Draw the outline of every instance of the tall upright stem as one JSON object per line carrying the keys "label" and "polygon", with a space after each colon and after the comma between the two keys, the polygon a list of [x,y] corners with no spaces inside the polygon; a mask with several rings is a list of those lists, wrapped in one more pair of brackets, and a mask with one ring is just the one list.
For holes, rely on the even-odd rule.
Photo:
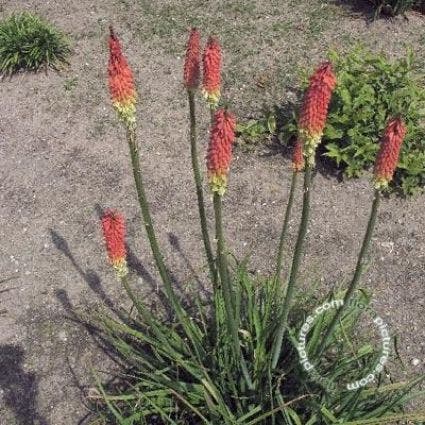
{"label": "tall upright stem", "polygon": [[149,207],[145,193],[143,179],[140,165],[140,161],[136,138],[135,130],[131,128],[127,131],[128,144],[130,152],[134,179],[138,198],[141,210],[144,225],[150,244],[156,265],[166,290],[167,294],[172,302],[177,300],[172,286],[170,277],[166,268],[164,262],[157,240],[150,213]]}
{"label": "tall upright stem", "polygon": [[366,231],[358,258],[353,278],[344,297],[344,303],[336,312],[331,322],[328,327],[324,337],[317,353],[318,358],[322,354],[330,337],[334,331],[337,324],[349,302],[360,280],[364,268],[365,260],[368,252],[376,221],[380,200],[380,191],[375,189],[374,200],[372,204],[371,211]]}
{"label": "tall upright stem", "polygon": [[283,254],[283,250],[286,239],[288,226],[291,213],[296,185],[297,180],[298,172],[294,171],[292,175],[291,185],[288,200],[286,209],[283,223],[280,237],[277,257],[275,279],[277,282],[281,274],[282,266]]}
{"label": "tall upright stem", "polygon": [[236,359],[240,362],[243,375],[248,386],[251,390],[253,388],[253,384],[249,374],[247,366],[240,347],[238,333],[238,326],[235,317],[234,303],[232,301],[234,298],[234,294],[230,284],[224,238],[222,223],[222,198],[216,191],[213,198],[215,215],[215,220],[217,244],[217,251],[218,265],[226,312],[226,320],[229,333],[232,338]]}
{"label": "tall upright stem", "polygon": [[190,117],[190,133],[191,153],[192,167],[194,176],[200,220],[202,234],[205,251],[209,267],[211,278],[215,284],[216,282],[216,269],[209,236],[204,201],[202,183],[202,178],[199,165],[197,146],[197,138],[196,117],[195,104],[194,91],[188,88],[188,93]]}
{"label": "tall upright stem", "polygon": [[307,231],[310,209],[310,197],[312,177],[312,166],[307,164],[305,168],[304,181],[303,202],[301,220],[296,243],[286,292],[282,308],[282,312],[281,321],[276,338],[272,361],[272,368],[275,368],[279,359],[284,335],[286,330],[290,304],[292,300],[297,276],[302,255],[304,250],[305,238]]}
{"label": "tall upright stem", "polygon": [[195,333],[196,327],[192,324],[188,323],[188,319],[172,287],[171,279],[167,270],[158,244],[153,225],[149,209],[149,205],[145,194],[138,149],[137,145],[135,128],[127,128],[127,138],[130,151],[133,174],[140,207],[144,224],[156,265],[163,283],[166,294],[171,303],[180,322],[185,328],[195,347],[199,352],[203,351],[199,336]]}
{"label": "tall upright stem", "polygon": [[144,304],[139,301],[133,292],[129,284],[128,274],[120,278],[122,284],[126,292],[140,316],[146,321],[149,326],[154,325],[153,317],[150,311],[146,308]]}
{"label": "tall upright stem", "polygon": [[211,125],[215,124],[214,123],[214,118],[216,110],[216,108],[212,106],[209,107],[210,115]]}
{"label": "tall upright stem", "polygon": [[235,320],[234,303],[234,294],[230,284],[229,277],[227,260],[222,224],[222,200],[220,195],[214,192],[213,203],[214,201],[215,223],[217,246],[217,252],[218,266],[221,285],[223,292],[224,299],[228,324],[230,333],[238,338]]}

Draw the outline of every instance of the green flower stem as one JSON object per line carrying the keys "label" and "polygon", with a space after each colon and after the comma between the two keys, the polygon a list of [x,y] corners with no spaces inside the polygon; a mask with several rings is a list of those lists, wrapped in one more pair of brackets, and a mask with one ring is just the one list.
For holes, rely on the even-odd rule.
{"label": "green flower stem", "polygon": [[353,278],[344,297],[344,303],[336,312],[331,322],[328,327],[317,354],[319,358],[323,352],[330,337],[334,331],[336,326],[349,302],[358,284],[364,268],[365,258],[368,252],[376,221],[380,201],[381,193],[379,190],[375,190],[371,211],[366,231],[358,258]]}
{"label": "green flower stem", "polygon": [[[185,354],[192,354],[188,344],[179,337],[175,330],[171,330],[170,334],[165,334],[158,326],[158,322],[146,306],[138,300],[131,288],[129,282],[129,274],[120,277],[120,281],[133,304],[139,314],[144,321],[144,324],[153,332],[155,336],[162,344],[162,349],[172,352],[176,352],[176,349],[180,350],[184,350]],[[203,358],[197,350],[196,354],[198,357],[198,361],[202,362]]]}
{"label": "green flower stem", "polygon": [[138,149],[137,145],[135,127],[127,127],[127,138],[130,152],[134,179],[140,207],[141,209],[144,225],[150,244],[156,265],[165,288],[165,292],[180,322],[190,337],[195,348],[200,353],[204,353],[200,339],[200,332],[196,325],[188,319],[172,287],[171,279],[167,270],[158,244],[153,225],[149,209],[149,205],[145,194]]}
{"label": "green flower stem", "polygon": [[286,331],[288,317],[290,304],[292,300],[300,263],[302,255],[304,250],[305,238],[307,231],[310,209],[310,197],[312,178],[312,166],[307,164],[306,163],[304,178],[303,202],[301,220],[295,247],[287,288],[283,304],[281,321],[276,338],[272,360],[272,368],[275,368],[279,359],[285,331]]}
{"label": "green flower stem", "polygon": [[236,322],[234,307],[234,294],[231,286],[229,277],[222,223],[222,198],[218,193],[214,192],[213,199],[215,215],[215,220],[217,244],[217,252],[218,266],[226,313],[226,318],[228,329],[232,339],[236,357],[240,362],[243,375],[247,384],[250,389],[253,389],[253,384],[249,374],[247,366],[240,347],[238,332],[238,326]]}
{"label": "green flower stem", "polygon": [[282,267],[283,254],[283,250],[286,239],[288,226],[292,208],[293,204],[294,196],[297,180],[298,172],[294,171],[292,177],[291,185],[284,219],[281,232],[278,250],[276,268],[275,280],[278,281],[281,273]]}
{"label": "green flower stem", "polygon": [[215,113],[217,108],[214,106],[210,105],[209,110],[210,110],[210,114],[211,126],[215,125],[214,124],[214,119]]}
{"label": "green flower stem", "polygon": [[215,215],[215,225],[217,245],[217,256],[220,279],[225,301],[229,303],[230,308],[228,310],[226,305],[226,313],[231,316],[231,319],[234,323],[234,313],[230,314],[233,310],[235,302],[234,298],[234,294],[230,284],[227,260],[225,249],[225,245],[222,224],[222,197],[216,192],[214,192],[213,199]]}
{"label": "green flower stem", "polygon": [[197,138],[196,115],[194,91],[188,88],[188,93],[190,116],[190,133],[191,153],[192,167],[194,176],[198,205],[203,241],[211,277],[214,283],[216,283],[216,269],[209,236],[204,201],[202,183],[202,178],[199,165],[197,147]]}
{"label": "green flower stem", "polygon": [[130,284],[129,286],[128,274],[120,277],[121,283],[137,311],[148,323],[148,325],[152,325],[152,315],[148,309],[146,309],[144,305],[138,301],[136,297],[131,289]]}
{"label": "green flower stem", "polygon": [[[144,223],[145,228],[156,264],[162,280],[164,284],[167,295],[172,303],[178,305],[177,298],[172,288],[171,280],[165,266],[163,259],[157,240],[154,229],[144,188],[144,185],[140,165],[140,161],[136,138],[135,129],[129,129],[127,133],[131,157],[132,166],[136,189]],[[180,305],[176,310],[180,310]]]}

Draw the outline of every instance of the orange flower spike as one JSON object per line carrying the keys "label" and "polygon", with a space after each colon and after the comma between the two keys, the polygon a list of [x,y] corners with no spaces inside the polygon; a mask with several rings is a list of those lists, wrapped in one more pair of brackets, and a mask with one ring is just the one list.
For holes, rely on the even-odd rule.
{"label": "orange flower spike", "polygon": [[101,220],[103,234],[109,259],[117,273],[118,277],[124,277],[128,272],[126,258],[125,233],[125,220],[122,214],[116,211],[110,210],[106,210]]}
{"label": "orange flower spike", "polygon": [[192,28],[190,32],[189,38],[187,46],[186,54],[184,66],[184,83],[187,89],[195,89],[198,87],[200,75],[200,33],[196,28]]}
{"label": "orange flower spike", "polygon": [[292,167],[294,172],[300,172],[304,170],[305,162],[303,152],[303,143],[302,141],[299,137],[296,142],[293,150],[292,161]]}
{"label": "orange flower spike", "polygon": [[129,127],[135,125],[136,117],[136,108],[137,94],[135,88],[133,75],[126,59],[123,55],[121,45],[111,26],[109,40],[108,40],[110,56],[108,66],[109,88],[113,105],[117,112],[120,119]]}
{"label": "orange flower spike", "polygon": [[385,189],[391,181],[397,165],[402,144],[402,143],[407,132],[407,127],[401,118],[395,118],[388,122],[383,136],[382,137],[380,143],[380,148],[377,155],[374,170],[374,178],[375,182],[374,185],[376,189]]}
{"label": "orange flower spike", "polygon": [[310,78],[309,86],[304,96],[303,103],[301,108],[298,126],[299,128],[299,137],[304,141],[304,154],[307,158],[307,162],[314,167],[315,159],[315,151],[322,137],[332,93],[336,85],[336,78],[333,71],[331,62],[323,62]]}
{"label": "orange flower spike", "polygon": [[214,115],[214,124],[211,132],[207,156],[207,164],[209,183],[212,192],[216,192],[221,196],[225,193],[227,185],[227,180],[230,167],[230,163],[232,158],[232,147],[235,137],[236,118],[233,114],[223,109],[218,109]]}
{"label": "orange flower spike", "polygon": [[221,64],[222,60],[221,55],[221,47],[216,37],[209,37],[203,55],[203,93],[206,100],[212,108],[216,108],[219,102],[220,97],[221,75]]}

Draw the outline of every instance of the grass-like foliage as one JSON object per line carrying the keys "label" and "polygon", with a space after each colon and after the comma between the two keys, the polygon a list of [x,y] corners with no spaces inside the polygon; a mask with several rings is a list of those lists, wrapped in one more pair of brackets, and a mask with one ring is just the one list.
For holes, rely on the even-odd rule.
{"label": "grass-like foliage", "polygon": [[[240,361],[232,348],[232,341],[227,329],[223,293],[217,291],[212,305],[189,292],[192,307],[187,309],[188,322],[184,324],[159,319],[151,314],[132,290],[128,289],[137,311],[124,322],[102,313],[94,323],[117,352],[121,361],[127,366],[125,372],[106,387],[99,383],[99,392],[103,403],[94,424],[161,424],[252,425],[256,424],[317,425],[339,423],[354,425],[371,424],[390,424],[402,419],[424,420],[425,414],[403,414],[402,406],[415,396],[409,393],[423,378],[396,384],[381,376],[377,385],[371,388],[360,388],[354,391],[344,388],[344,384],[367,376],[377,364],[380,354],[376,335],[361,342],[353,338],[360,317],[366,313],[356,305],[368,305],[368,297],[361,292],[341,318],[340,324],[326,346],[325,354],[319,358],[314,355],[319,349],[320,336],[332,319],[331,312],[323,315],[311,328],[307,349],[311,359],[318,359],[317,368],[328,383],[315,383],[303,370],[297,350],[298,333],[306,317],[324,301],[304,294],[296,298],[291,314],[290,331],[284,341],[278,367],[272,368],[272,348],[276,337],[283,301],[283,289],[272,279],[264,279],[251,275],[244,264],[237,264],[232,272],[232,282],[242,355],[247,364],[252,383],[252,388],[242,375]],[[336,384],[334,390],[329,388],[329,382]]]}
{"label": "grass-like foliage", "polygon": [[[346,55],[341,55],[336,52],[331,52],[329,57],[335,65],[338,81],[332,100],[322,142],[324,153],[347,177],[357,177],[373,165],[379,146],[379,136],[384,128],[389,117],[402,113],[408,127],[407,135],[403,144],[397,169],[391,187],[406,195],[410,195],[422,190],[425,184],[425,76],[415,63],[413,55],[409,53],[407,57],[391,61],[383,54],[374,54],[358,48]],[[286,143],[297,134],[296,113],[291,121],[286,124],[280,138]],[[308,83],[305,79],[303,87]]]}
{"label": "grass-like foliage", "polygon": [[26,12],[18,14],[14,14],[0,22],[0,74],[9,75],[22,70],[36,71],[50,67],[56,69],[59,65],[67,63],[67,58],[70,52],[69,42],[64,34],[47,21],[36,15]]}
{"label": "grass-like foliage", "polygon": [[[302,293],[299,288],[299,274],[309,222],[310,204],[313,188],[316,149],[325,125],[326,115],[337,80],[330,62],[323,62],[311,76],[300,114],[298,144],[293,156],[293,176],[276,256],[276,265],[267,277],[249,272],[249,258],[239,261],[227,251],[225,233],[225,212],[221,201],[226,192],[236,124],[234,115],[226,108],[221,107],[221,48],[216,38],[209,37],[203,56],[203,92],[212,116],[207,162],[209,187],[213,194],[215,244],[211,244],[209,222],[204,210],[203,181],[197,155],[197,126],[195,108],[200,69],[200,34],[196,29],[191,30],[184,70],[184,79],[189,103],[191,156],[208,276],[209,296],[201,298],[196,291],[176,292],[156,235],[145,190],[137,140],[136,119],[136,90],[132,74],[117,37],[111,27],[110,39],[109,83],[113,104],[125,128],[137,194],[144,226],[161,281],[161,298],[165,307],[162,313],[152,312],[137,288],[126,261],[125,218],[119,211],[107,210],[102,217],[102,228],[109,258],[123,287],[132,302],[131,311],[100,312],[89,320],[123,368],[116,378],[107,384],[98,383],[96,402],[97,414],[93,424],[129,425],[326,425],[330,424],[363,425],[425,420],[425,412],[403,413],[405,403],[416,396],[411,390],[425,379],[421,376],[411,382],[393,383],[384,374],[384,349],[374,348],[373,339],[355,337],[359,318],[370,300],[358,287],[367,258],[382,192],[391,180],[407,127],[400,116],[390,119],[385,129],[375,167],[374,199],[353,276],[345,289],[322,298],[314,298],[311,285]],[[291,261],[283,262],[289,220],[294,199],[298,194],[298,177],[303,179],[301,218]],[[387,340],[387,352],[390,340],[388,330],[380,332]],[[331,308],[336,300],[343,303]]]}

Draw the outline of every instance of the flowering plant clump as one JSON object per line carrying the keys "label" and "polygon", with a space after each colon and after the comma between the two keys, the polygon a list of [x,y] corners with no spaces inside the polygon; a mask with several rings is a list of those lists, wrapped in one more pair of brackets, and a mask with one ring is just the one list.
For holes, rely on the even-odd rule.
{"label": "flowering plant clump", "polygon": [[[366,425],[425,420],[425,414],[402,412],[404,402],[416,395],[409,392],[425,378],[395,385],[382,374],[372,388],[359,387],[355,392],[337,384],[341,377],[349,381],[368,374],[379,356],[352,338],[360,314],[355,305],[368,304],[369,298],[364,291],[357,291],[369,249],[383,187],[391,179],[405,131],[400,117],[389,121],[376,162],[374,196],[369,220],[353,276],[346,290],[325,298],[330,302],[334,296],[342,296],[344,301],[335,312],[328,311],[322,314],[322,319],[308,324],[302,353],[324,369],[327,382],[333,382],[338,391],[330,390],[320,382],[310,379],[301,365],[295,336],[317,300],[296,296],[310,212],[310,199],[314,192],[314,152],[320,140],[332,91],[337,83],[330,63],[321,64],[310,80],[299,122],[299,138],[294,149],[292,163],[293,173],[277,252],[275,269],[267,277],[249,272],[248,260],[241,261],[229,254],[226,242],[222,200],[228,186],[236,119],[233,113],[219,105],[220,61],[220,51],[217,39],[209,38],[203,59],[204,73],[203,89],[208,91],[210,111],[214,111],[211,124],[204,179],[198,156],[197,116],[195,110],[200,61],[200,33],[194,29],[190,33],[183,72],[183,79],[188,97],[190,124],[189,138],[194,179],[211,296],[204,300],[192,291],[184,302],[175,290],[155,229],[145,188],[137,141],[134,82],[115,33],[111,32],[109,73],[113,104],[125,127],[134,179],[144,227],[161,281],[160,292],[167,314],[153,313],[138,292],[139,281],[134,280],[126,262],[125,218],[119,213],[110,209],[104,213],[101,224],[109,259],[133,305],[128,314],[110,315],[103,310],[90,323],[112,350],[123,370],[119,377],[104,385],[99,382],[95,423],[127,425],[199,425],[322,425],[329,424]],[[284,268],[283,255],[286,248],[287,230],[300,177],[303,181],[302,210],[291,261]],[[212,193],[214,214],[212,227],[206,213],[204,194],[206,180]]]}

